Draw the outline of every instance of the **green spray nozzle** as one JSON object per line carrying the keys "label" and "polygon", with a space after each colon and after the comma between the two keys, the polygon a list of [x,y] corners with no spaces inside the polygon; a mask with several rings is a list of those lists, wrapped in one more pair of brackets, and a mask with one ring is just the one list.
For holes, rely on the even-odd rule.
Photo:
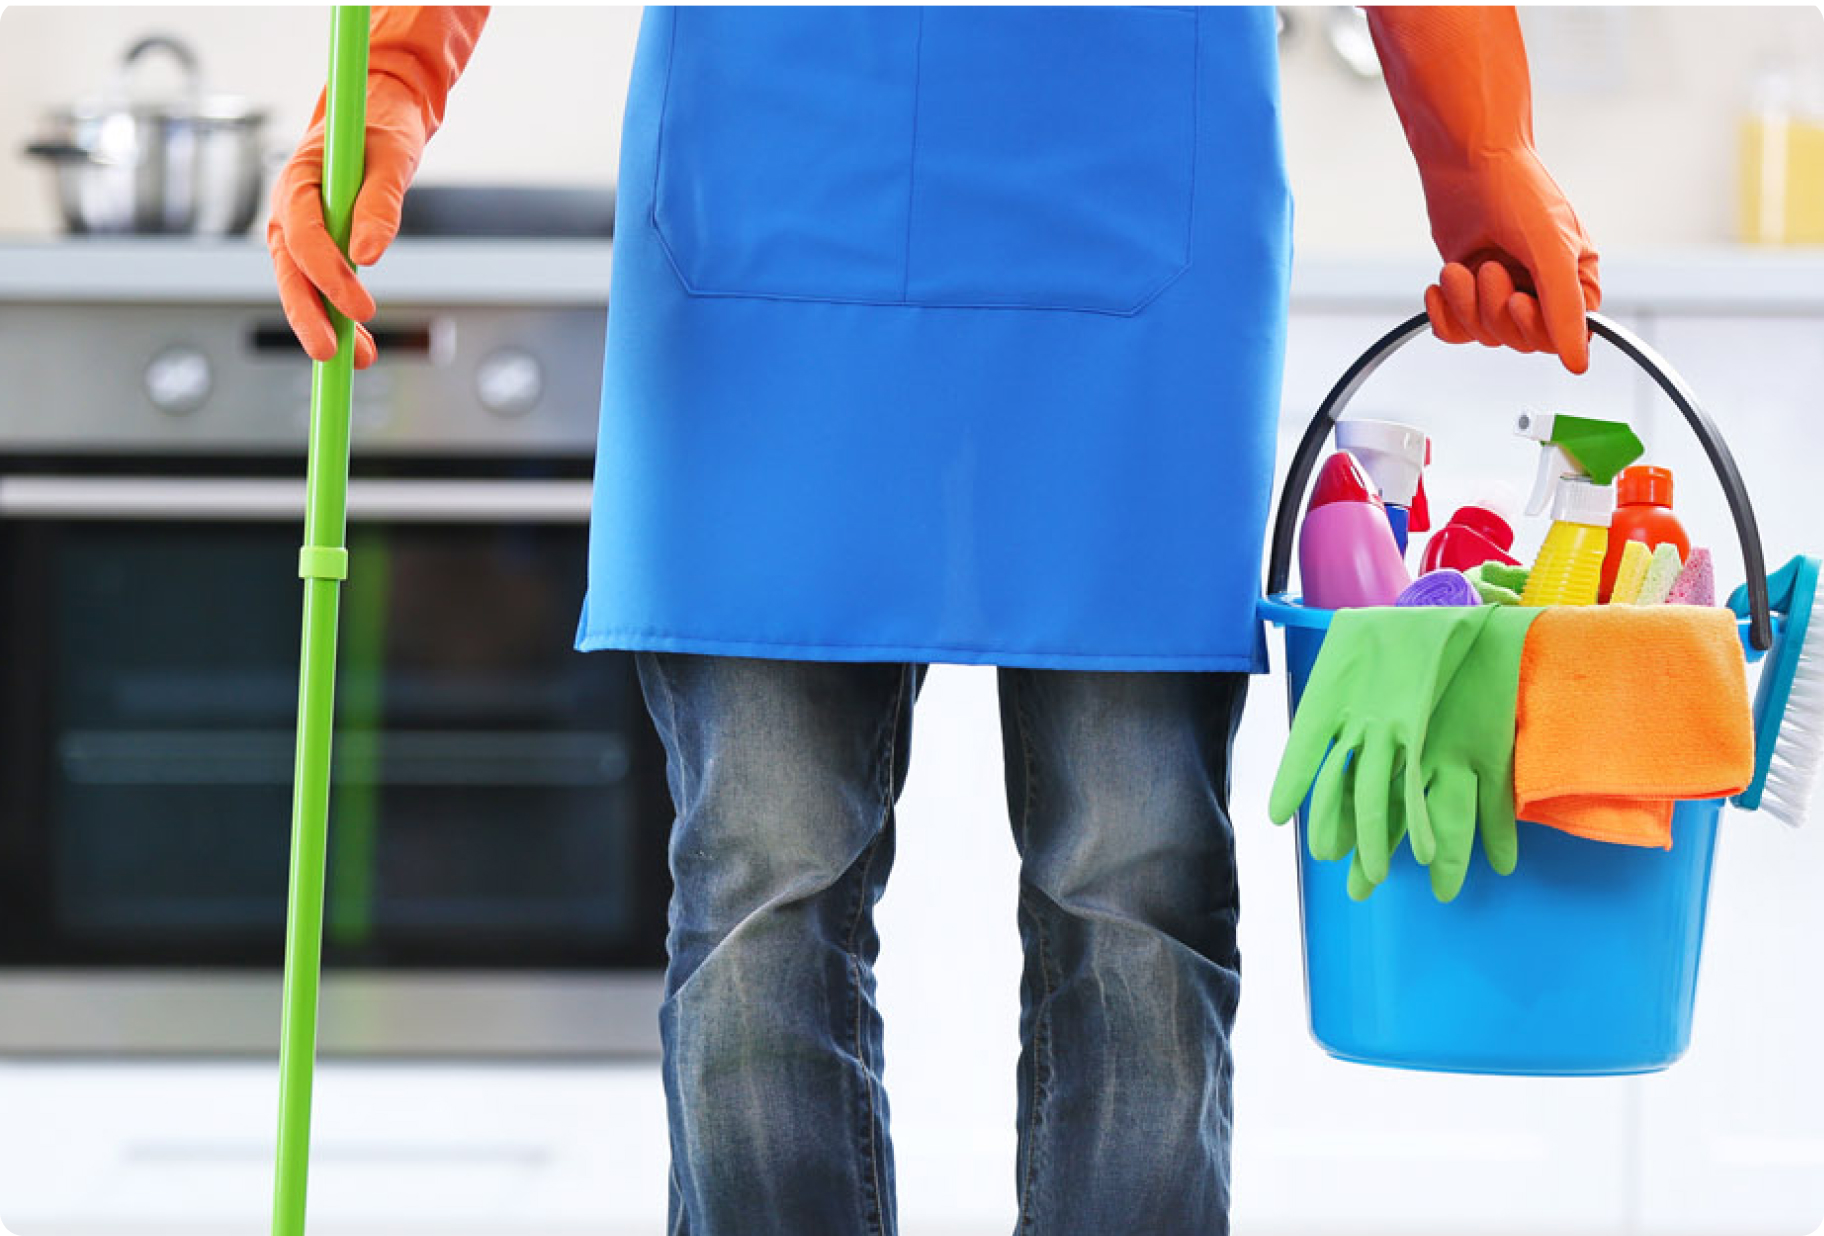
{"label": "green spray nozzle", "polygon": [[1565,414],[1526,411],[1520,414],[1516,432],[1543,445],[1536,482],[1526,508],[1528,515],[1542,512],[1557,480],[1567,475],[1586,479],[1599,486],[1608,486],[1623,468],[1644,454],[1644,445],[1627,423]]}

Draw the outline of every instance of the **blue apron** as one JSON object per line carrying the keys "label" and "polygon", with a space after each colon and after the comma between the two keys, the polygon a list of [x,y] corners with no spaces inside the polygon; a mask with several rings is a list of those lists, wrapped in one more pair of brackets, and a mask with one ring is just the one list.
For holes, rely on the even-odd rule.
{"label": "blue apron", "polygon": [[837,661],[912,661],[1127,670],[1264,670],[1264,639],[1254,609],[1271,486],[1289,271],[1291,207],[1282,155],[1272,8],[651,8],[643,19],[625,115],[586,596],[575,645]]}

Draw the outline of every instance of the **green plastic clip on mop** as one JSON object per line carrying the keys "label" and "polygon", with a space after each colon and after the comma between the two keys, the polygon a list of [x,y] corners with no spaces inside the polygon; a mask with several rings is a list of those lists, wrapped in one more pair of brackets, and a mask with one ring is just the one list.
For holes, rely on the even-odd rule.
{"label": "green plastic clip on mop", "polygon": [[[302,638],[281,1034],[279,1111],[272,1236],[304,1236],[310,1133],[311,1095],[315,1057],[340,583],[348,576],[345,538],[354,323],[328,305],[338,347],[330,361],[313,363],[303,544],[299,556],[299,574],[303,581]],[[322,188],[325,223],[336,244],[346,253],[353,207],[362,176],[369,25],[367,6],[336,6],[332,12]]]}

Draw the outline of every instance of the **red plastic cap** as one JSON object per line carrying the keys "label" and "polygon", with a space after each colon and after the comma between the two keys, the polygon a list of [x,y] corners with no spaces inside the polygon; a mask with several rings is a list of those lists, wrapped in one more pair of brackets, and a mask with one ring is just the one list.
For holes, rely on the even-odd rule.
{"label": "red plastic cap", "polygon": [[1307,508],[1308,511],[1337,502],[1367,502],[1379,507],[1383,504],[1368,475],[1358,460],[1347,451],[1337,451],[1327,458],[1318,473]]}
{"label": "red plastic cap", "polygon": [[1504,551],[1511,549],[1514,541],[1514,532],[1510,525],[1496,512],[1486,507],[1471,504],[1460,508],[1450,518],[1450,525],[1466,527],[1479,533]]}
{"label": "red plastic cap", "polygon": [[1622,470],[1617,483],[1617,499],[1619,504],[1649,504],[1670,508],[1673,503],[1673,474],[1669,468],[1647,465],[1633,465]]}

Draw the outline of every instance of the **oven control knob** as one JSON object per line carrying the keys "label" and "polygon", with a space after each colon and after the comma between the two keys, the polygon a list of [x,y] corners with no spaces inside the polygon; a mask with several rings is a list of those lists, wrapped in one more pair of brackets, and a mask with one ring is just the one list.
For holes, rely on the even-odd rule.
{"label": "oven control knob", "polygon": [[509,347],[493,351],[480,362],[476,376],[477,394],[484,407],[497,415],[518,416],[530,411],[541,398],[543,387],[542,366],[535,356],[521,348]]}
{"label": "oven control knob", "polygon": [[208,357],[196,347],[180,345],[166,348],[155,355],[147,365],[143,381],[147,396],[158,409],[169,414],[184,414],[194,411],[204,403],[211,392],[212,374]]}

